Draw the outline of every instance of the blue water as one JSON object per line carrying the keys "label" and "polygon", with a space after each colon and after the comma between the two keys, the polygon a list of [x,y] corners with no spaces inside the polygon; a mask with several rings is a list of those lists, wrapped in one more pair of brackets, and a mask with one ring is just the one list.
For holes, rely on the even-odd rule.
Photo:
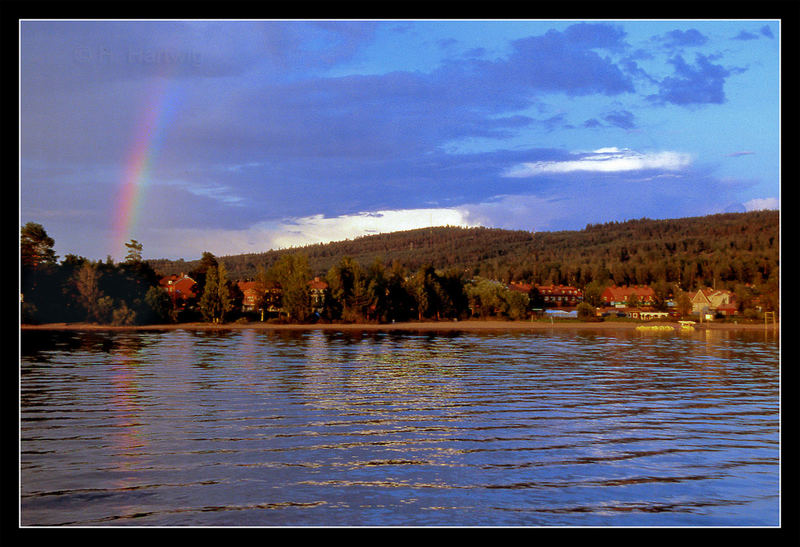
{"label": "blue water", "polygon": [[96,332],[23,331],[20,392],[21,525],[144,526],[772,526],[780,525],[779,342],[775,332],[701,332],[659,335],[622,331],[549,331],[494,333],[425,333],[231,330],[219,332],[181,330]]}

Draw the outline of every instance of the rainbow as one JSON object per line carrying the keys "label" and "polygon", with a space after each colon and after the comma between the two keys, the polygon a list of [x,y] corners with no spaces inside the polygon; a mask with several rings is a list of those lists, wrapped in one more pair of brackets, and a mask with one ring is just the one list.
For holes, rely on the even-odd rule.
{"label": "rainbow", "polygon": [[112,214],[113,229],[112,234],[112,247],[118,256],[126,255],[124,244],[134,236],[138,216],[143,200],[144,192],[150,177],[150,173],[163,142],[164,135],[175,106],[175,87],[170,85],[170,78],[163,76],[157,78],[143,109],[133,137],[133,143],[127,155],[122,177],[122,182]]}

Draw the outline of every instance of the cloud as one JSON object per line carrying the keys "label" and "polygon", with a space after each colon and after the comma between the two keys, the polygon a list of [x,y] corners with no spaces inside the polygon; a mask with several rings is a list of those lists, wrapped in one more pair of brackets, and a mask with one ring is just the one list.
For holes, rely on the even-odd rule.
{"label": "cloud", "polygon": [[583,95],[593,93],[612,95],[634,91],[633,83],[612,60],[597,53],[594,49],[623,50],[628,46],[623,40],[625,32],[613,25],[580,23],[567,28],[563,33],[552,29],[542,36],[534,36],[517,40],[512,43],[513,51],[508,59],[486,66],[487,82],[500,78],[506,82],[544,91],[560,91],[572,95]]}
{"label": "cloud", "polygon": [[329,218],[319,215],[290,220],[281,224],[273,240],[276,245],[286,247],[310,243],[323,243],[374,234],[415,229],[424,227],[448,225],[457,226],[465,226],[476,225],[466,220],[463,213],[457,209],[439,208],[425,209],[388,210],[345,215]]}
{"label": "cloud", "polygon": [[635,127],[634,116],[631,112],[624,110],[613,112],[604,117],[604,119],[613,125],[625,129],[631,129]]}
{"label": "cloud", "polygon": [[509,177],[528,177],[546,174],[561,174],[579,171],[588,172],[608,173],[655,169],[677,170],[688,166],[692,158],[687,154],[670,151],[643,153],[636,152],[628,149],[619,149],[615,147],[599,149],[578,159],[562,161],[544,161],[524,163],[507,170],[503,175]]}
{"label": "cloud", "polygon": [[776,210],[780,208],[780,204],[778,198],[756,198],[748,201],[744,203],[745,208],[747,211],[764,210]]}
{"label": "cloud", "polygon": [[707,37],[695,29],[691,29],[684,31],[677,29],[665,34],[662,38],[668,46],[675,47],[695,47],[704,45],[708,41]]}
{"label": "cloud", "polygon": [[674,66],[674,76],[664,78],[659,84],[659,93],[649,98],[658,103],[670,103],[678,105],[701,104],[713,103],[718,104],[724,103],[726,99],[723,87],[726,79],[731,73],[728,69],[710,62],[709,57],[698,53],[695,58],[696,66],[690,65],[679,55],[667,61]]}
{"label": "cloud", "polygon": [[466,211],[458,208],[420,208],[403,210],[385,210],[329,217],[319,214],[305,217],[286,219],[276,222],[259,222],[244,229],[190,229],[150,230],[143,233],[142,240],[149,238],[160,241],[159,250],[168,258],[199,256],[206,250],[219,256],[249,253],[260,253],[272,249],[288,248],[337,241],[375,234],[445,225],[470,227],[479,225],[473,220],[469,219]]}
{"label": "cloud", "polygon": [[760,29],[760,33],[765,36],[772,39],[774,36],[769,26],[765,25]]}
{"label": "cloud", "polygon": [[754,34],[744,30],[742,30],[732,39],[745,41],[758,39],[758,36]]}

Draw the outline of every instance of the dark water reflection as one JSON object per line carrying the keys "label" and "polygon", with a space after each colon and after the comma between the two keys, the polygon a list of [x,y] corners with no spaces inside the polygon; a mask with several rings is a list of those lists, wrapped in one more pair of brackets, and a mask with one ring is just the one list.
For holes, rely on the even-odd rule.
{"label": "dark water reflection", "polygon": [[23,525],[248,525],[270,526],[451,525],[546,526],[779,525],[779,344],[775,333],[696,332],[692,334],[644,335],[631,332],[433,333],[242,331],[217,332],[180,330],[164,332],[23,332],[21,372],[21,521]]}

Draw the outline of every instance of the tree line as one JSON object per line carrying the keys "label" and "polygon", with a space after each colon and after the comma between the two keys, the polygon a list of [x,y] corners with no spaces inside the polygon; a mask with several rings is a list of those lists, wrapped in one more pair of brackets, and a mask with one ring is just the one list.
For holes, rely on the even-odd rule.
{"label": "tree line", "polygon": [[[779,216],[776,210],[668,220],[643,219],[586,226],[584,230],[540,233],[482,228],[442,227],[369,236],[330,244],[218,258],[206,251],[198,261],[142,260],[142,245],[134,240],[127,244],[128,253],[121,263],[95,261],[69,254],[59,263],[53,249],[54,242],[40,224],[28,223],[20,230],[22,322],[60,322],[89,321],[117,324],[143,324],[200,320],[220,322],[241,318],[242,295],[236,280],[255,280],[281,288],[279,303],[287,320],[373,321],[380,322],[419,319],[459,319],[473,316],[520,318],[542,304],[538,294],[508,290],[507,284],[514,280],[534,285],[563,284],[584,289],[586,303],[599,306],[601,290],[610,285],[652,285],[660,307],[666,300],[705,286],[733,290],[742,312],[758,306],[771,311],[779,308]],[[197,298],[190,306],[178,308],[158,281],[163,275],[185,272],[197,282]],[[314,303],[307,282],[315,277],[323,277],[329,286],[321,302]]]}
{"label": "tree line", "polygon": [[[513,280],[541,284],[562,284],[583,287],[593,281],[611,281],[619,285],[647,285],[660,281],[677,284],[686,292],[708,286],[733,289],[736,284],[762,285],[775,282],[779,274],[779,211],[755,211],[747,213],[730,213],[689,218],[660,220],[644,219],[588,225],[582,230],[532,233],[526,231],[485,228],[439,227],[373,235],[333,243],[309,245],[304,247],[222,257],[227,265],[231,276],[237,279],[254,279],[260,266],[275,264],[283,255],[301,252],[306,255],[314,275],[323,275],[345,255],[366,265],[380,258],[389,264],[396,262],[409,271],[415,271],[427,264],[441,270],[452,268],[463,270],[470,275],[494,279],[507,283]],[[187,272],[196,265],[196,261],[149,260],[155,268],[165,273]]]}

